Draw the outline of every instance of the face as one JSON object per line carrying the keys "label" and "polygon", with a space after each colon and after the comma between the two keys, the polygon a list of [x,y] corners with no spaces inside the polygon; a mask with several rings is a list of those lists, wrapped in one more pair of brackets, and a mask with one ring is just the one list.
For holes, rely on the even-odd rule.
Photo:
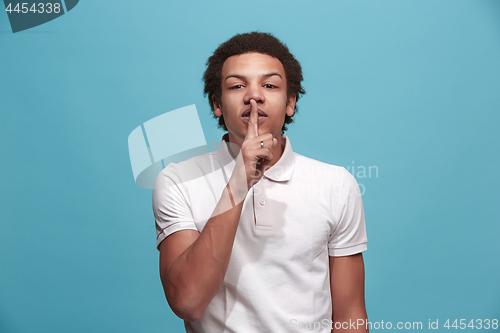
{"label": "face", "polygon": [[230,141],[241,145],[247,133],[247,126],[250,107],[250,100],[254,99],[257,103],[259,111],[259,134],[272,133],[274,137],[280,137],[281,131],[286,115],[293,116],[295,106],[295,94],[287,98],[287,82],[283,66],[279,60],[268,55],[259,53],[247,53],[229,57],[224,63],[222,70],[221,99],[213,96],[214,112],[216,116],[224,116],[225,124],[228,129]]}

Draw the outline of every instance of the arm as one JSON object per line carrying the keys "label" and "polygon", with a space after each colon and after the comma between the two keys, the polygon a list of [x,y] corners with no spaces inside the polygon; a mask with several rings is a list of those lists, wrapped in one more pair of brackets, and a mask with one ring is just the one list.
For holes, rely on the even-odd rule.
{"label": "arm", "polygon": [[[167,300],[174,313],[181,318],[188,321],[198,321],[202,316],[205,310],[222,285],[227,270],[238,225],[244,201],[250,187],[262,177],[263,173],[262,169],[273,159],[273,148],[279,142],[269,133],[258,135],[258,113],[256,101],[252,100],[251,113],[248,125],[248,131],[237,158],[235,167],[228,185],[224,189],[216,207],[201,233],[194,230],[181,230],[170,235],[160,243],[160,276]],[[258,160],[262,160],[260,168],[256,167]],[[265,143],[265,148],[261,148],[261,141]]]}
{"label": "arm", "polygon": [[[201,233],[193,230],[181,230],[167,237],[160,245],[160,275],[167,301],[175,314],[181,318],[190,321],[198,321],[208,305],[222,284],[227,269],[243,203],[243,199],[239,204],[234,207],[209,219]],[[231,207],[231,202],[228,194],[228,187],[226,187],[216,209]]]}
{"label": "arm", "polygon": [[[364,264],[362,254],[359,253],[354,255],[339,257],[329,256],[330,274],[330,283],[332,303],[332,315],[333,327],[332,332],[350,332],[365,333],[369,331],[366,325],[367,319],[367,315],[365,307],[364,286]],[[359,326],[354,324],[350,325],[349,323],[359,323]],[[338,321],[337,328],[334,327]]]}

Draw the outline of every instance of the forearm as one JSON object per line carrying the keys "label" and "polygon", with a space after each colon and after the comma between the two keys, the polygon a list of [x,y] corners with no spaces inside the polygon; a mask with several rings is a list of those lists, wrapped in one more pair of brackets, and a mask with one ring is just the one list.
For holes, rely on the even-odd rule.
{"label": "forearm", "polygon": [[206,308],[217,292],[222,284],[226,273],[242,209],[245,192],[235,192],[236,186],[230,188],[228,184],[224,190],[220,199],[211,217],[195,242],[182,253],[172,264],[169,270],[162,272],[162,281],[167,299],[173,310],[179,317],[191,321],[197,321],[202,315]]}

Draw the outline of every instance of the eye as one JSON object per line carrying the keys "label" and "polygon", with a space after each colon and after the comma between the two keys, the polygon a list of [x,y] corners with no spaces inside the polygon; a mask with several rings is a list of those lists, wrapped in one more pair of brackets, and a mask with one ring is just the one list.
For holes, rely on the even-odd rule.
{"label": "eye", "polygon": [[270,89],[277,88],[277,87],[271,84],[265,84],[264,87]]}
{"label": "eye", "polygon": [[240,85],[235,85],[229,88],[230,89],[236,89],[234,90],[242,88],[244,86]]}

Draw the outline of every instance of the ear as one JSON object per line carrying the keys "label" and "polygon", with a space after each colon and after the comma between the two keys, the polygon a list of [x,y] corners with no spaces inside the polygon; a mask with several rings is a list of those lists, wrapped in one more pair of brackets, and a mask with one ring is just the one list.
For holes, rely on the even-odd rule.
{"label": "ear", "polygon": [[214,112],[215,116],[219,117],[223,115],[222,112],[222,106],[220,101],[218,97],[214,94],[213,96],[212,94],[212,99],[214,110]]}
{"label": "ear", "polygon": [[286,109],[286,114],[289,116],[293,116],[295,108],[296,100],[296,96],[297,95],[293,94],[288,97],[288,99]]}

